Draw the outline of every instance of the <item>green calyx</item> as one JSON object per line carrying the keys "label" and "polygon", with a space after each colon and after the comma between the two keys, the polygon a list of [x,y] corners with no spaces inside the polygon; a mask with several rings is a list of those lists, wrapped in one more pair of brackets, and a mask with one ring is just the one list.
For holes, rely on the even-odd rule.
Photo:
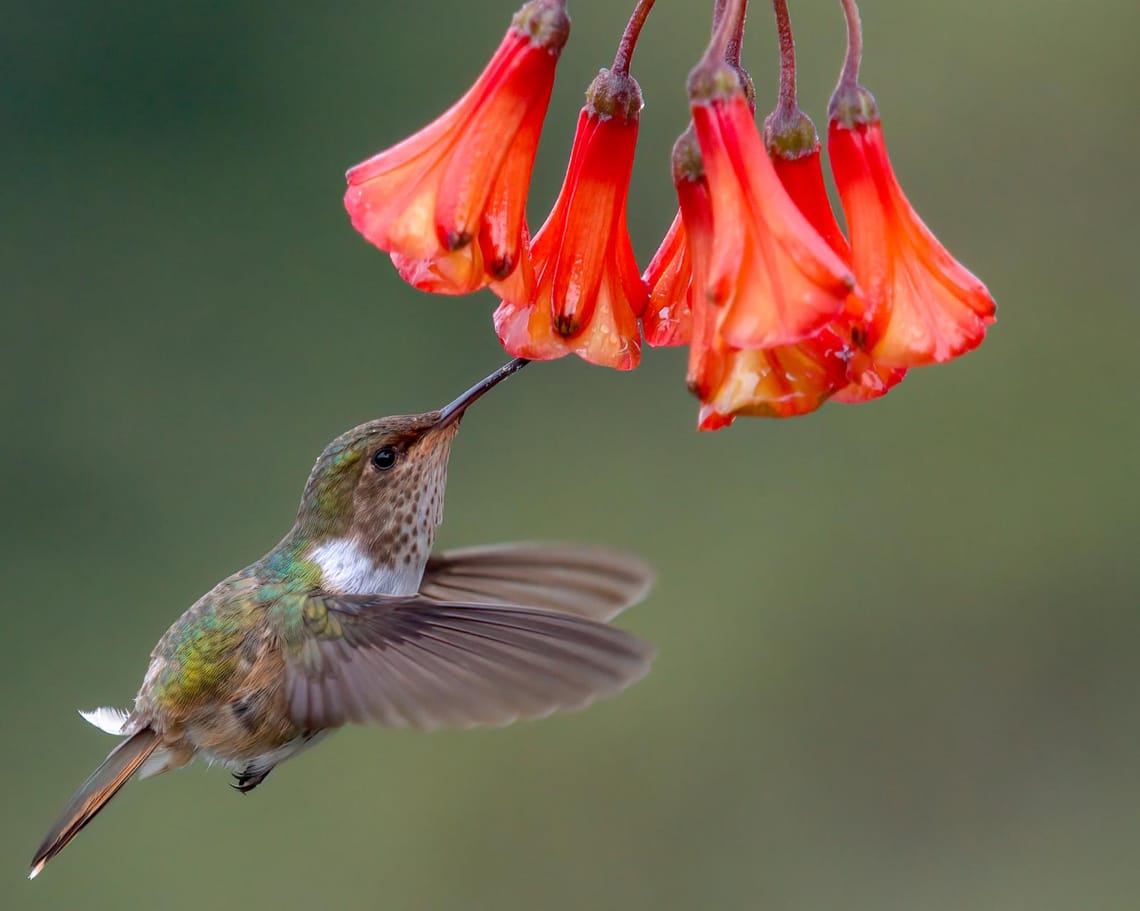
{"label": "green calyx", "polygon": [[857,83],[844,81],[838,85],[830,101],[828,112],[829,120],[848,130],[877,123],[880,119],[876,101],[870,91]]}
{"label": "green calyx", "polygon": [[821,147],[817,131],[810,117],[797,107],[793,107],[790,111],[778,108],[765,118],[762,132],[766,148],[771,156],[791,161],[812,154]]}
{"label": "green calyx", "polygon": [[734,67],[737,73],[738,78],[743,89],[745,98],[749,105],[750,109],[755,110],[756,104],[756,92],[754,82],[748,70],[737,64]]}
{"label": "green calyx", "polygon": [[694,126],[691,122],[688,127],[678,138],[673,147],[671,159],[674,185],[679,185],[683,182],[695,182],[704,179],[705,174],[702,157]]}
{"label": "green calyx", "polygon": [[705,62],[693,69],[688,79],[688,90],[691,103],[707,103],[715,100],[736,97],[748,97],[746,83],[741,77],[742,70],[725,62],[709,63]]}
{"label": "green calyx", "polygon": [[556,56],[567,42],[570,31],[570,20],[566,12],[565,3],[560,0],[530,0],[519,9],[513,17],[511,27],[529,38],[532,44],[545,49]]}
{"label": "green calyx", "polygon": [[586,93],[586,103],[588,111],[604,119],[617,118],[626,122],[637,122],[644,103],[640,87],[636,80],[628,74],[619,73],[603,68],[589,86]]}

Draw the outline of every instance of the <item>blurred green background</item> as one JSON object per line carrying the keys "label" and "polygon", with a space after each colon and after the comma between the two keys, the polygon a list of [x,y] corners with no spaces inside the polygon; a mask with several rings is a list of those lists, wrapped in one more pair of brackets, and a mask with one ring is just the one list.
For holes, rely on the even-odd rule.
{"label": "blurred green background", "polygon": [[[548,537],[603,542],[644,553],[660,570],[656,592],[620,622],[656,643],[661,656],[647,681],[588,712],[498,731],[431,735],[353,728],[282,768],[250,798],[234,794],[224,771],[203,766],[130,787],[34,885],[23,881],[28,856],[63,802],[112,744],[74,709],[131,702],[155,639],[201,592],[268,549],[289,526],[307,469],[328,438],[373,415],[434,408],[505,359],[490,328],[491,295],[437,300],[402,286],[387,260],[353,233],[341,206],[343,169],[430,120],[469,84],[499,40],[514,2],[72,2],[6,5],[0,31],[2,359],[5,602],[0,906],[5,908],[860,909],[1116,909],[1140,904],[1140,709],[1136,336],[1140,8],[1131,0],[1079,3],[976,0],[947,5],[865,0],[865,80],[878,96],[899,176],[928,223],[997,295],[1000,321],[981,350],[947,367],[917,371],[884,401],[784,422],[744,421],[723,433],[697,435],[681,350],[648,351],[642,369],[624,376],[569,360],[530,369],[475,408],[454,449],[443,545]],[[709,2],[660,0],[634,62],[647,99],[630,207],[635,247],[645,263],[676,209],[666,166],[671,139],[685,126],[684,76],[704,45]],[[560,183],[582,89],[613,53],[626,4],[577,0],[532,190],[532,223],[539,223]],[[821,121],[843,47],[835,2],[794,3],[803,104]],[[745,52],[766,109],[775,96],[774,35],[766,5],[757,3]]]}

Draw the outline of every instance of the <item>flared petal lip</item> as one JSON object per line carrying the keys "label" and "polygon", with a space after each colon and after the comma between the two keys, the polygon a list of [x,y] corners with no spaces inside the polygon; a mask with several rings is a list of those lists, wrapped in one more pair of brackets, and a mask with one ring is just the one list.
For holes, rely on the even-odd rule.
{"label": "flared petal lip", "polygon": [[[422,289],[440,293],[464,294],[508,275],[517,265],[525,215],[525,203],[538,135],[547,109],[558,55],[515,21],[482,73],[461,99],[417,133],[348,170],[344,204],[355,229],[371,243],[401,259],[401,273]],[[457,274],[444,260],[475,243],[492,254],[490,258],[479,255],[480,276]],[[484,239],[486,213],[493,209],[497,219],[495,240]],[[510,193],[515,201],[492,200],[491,193]],[[509,164],[512,179],[508,185],[498,179]],[[538,14],[562,16],[559,7]],[[511,155],[527,159],[511,164]]]}
{"label": "flared petal lip", "polygon": [[491,285],[504,300],[494,315],[496,330],[505,348],[519,356],[548,359],[573,353],[593,363],[629,370],[639,362],[640,336],[637,321],[645,307],[648,295],[634,256],[626,222],[626,203],[637,139],[637,121],[602,117],[585,107],[581,110],[564,182],[550,214],[531,242],[521,279]]}
{"label": "flared petal lip", "polygon": [[892,169],[880,121],[846,126],[834,120],[829,125],[829,154],[851,233],[853,259],[868,306],[871,354],[884,366],[904,368],[948,361],[977,347],[995,318],[996,306],[986,286],[946,250],[911,205]]}
{"label": "flared petal lip", "polygon": [[815,332],[841,312],[856,282],[850,268],[803,215],[778,178],[747,104],[742,97],[696,104],[691,109],[705,167],[711,200],[714,238],[707,284],[709,296],[727,308],[721,327],[727,342],[735,347],[754,348],[793,344]]}

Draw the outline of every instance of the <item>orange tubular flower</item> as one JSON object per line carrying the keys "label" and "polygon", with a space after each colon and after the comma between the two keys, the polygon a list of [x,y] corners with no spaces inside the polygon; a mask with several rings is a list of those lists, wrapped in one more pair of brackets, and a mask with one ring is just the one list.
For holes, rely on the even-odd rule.
{"label": "orange tubular flower", "polygon": [[689,275],[688,282],[674,282],[673,306],[687,306],[690,311],[690,346],[687,379],[688,389],[702,401],[708,395],[720,374],[716,349],[723,347],[718,343],[717,324],[720,309],[707,300],[707,296],[697,294],[697,289],[707,287],[713,240],[712,206],[699,145],[692,124],[676,141],[672,154],[672,173],[679,204],[679,213],[685,242],[682,253]]}
{"label": "orange tubular flower", "polygon": [[874,100],[866,90],[857,87],[850,93],[838,94],[832,104],[829,129],[829,156],[850,231],[854,270],[868,302],[867,348],[878,363],[900,367],[917,366],[950,360],[976,347],[983,340],[986,328],[994,322],[995,304],[984,284],[952,257],[924,224],[903,193],[890,164]]}
{"label": "orange tubular flower", "polygon": [[737,72],[728,64],[698,67],[690,81],[691,110],[704,161],[713,206],[714,238],[707,294],[724,308],[719,330],[726,344],[740,348],[763,348],[795,343],[819,330],[841,312],[854,285],[854,275],[801,213],[781,184],[766,153]]}
{"label": "orange tubular flower", "polygon": [[714,346],[706,356],[710,376],[716,380],[702,397],[698,428],[702,430],[721,429],[738,416],[786,418],[807,414],[819,408],[838,388],[846,383],[847,347],[842,337],[825,328],[809,339],[795,344],[765,349],[741,350]]}
{"label": "orange tubular flower", "polygon": [[701,258],[701,277],[697,283],[704,288],[707,284],[707,250],[711,248],[712,221],[707,182],[694,129],[692,123],[676,140],[672,153],[672,177],[680,205],[678,212],[643,276],[649,295],[647,305],[642,315],[642,327],[647,343],[654,347],[676,346],[690,343],[694,337],[694,246]]}
{"label": "orange tubular flower", "polygon": [[877,106],[871,93],[857,82],[863,42],[856,0],[840,0],[847,26],[847,52],[840,78],[829,106],[829,157],[850,232],[853,266],[866,302],[864,346],[878,364],[899,367],[919,366],[950,360],[976,347],[983,340],[986,328],[994,322],[995,303],[983,284],[950,255],[927,228],[904,195],[891,166],[884,141]]}
{"label": "orange tubular flower", "polygon": [[687,231],[679,210],[660,246],[643,275],[649,294],[648,303],[642,315],[642,326],[646,342],[653,347],[679,346],[689,343],[691,336],[692,311],[691,302],[692,268],[688,250]]}
{"label": "orange tubular flower", "polygon": [[813,124],[808,116],[797,109],[798,116],[793,123],[783,119],[778,111],[766,118],[764,125],[764,139],[775,171],[785,189],[802,214],[830,247],[847,264],[850,260],[850,247],[834,215],[823,178],[820,143]]}
{"label": "orange tubular flower", "polygon": [[531,0],[517,12],[498,50],[470,90],[450,109],[419,132],[349,170],[345,206],[357,231],[376,246],[389,252],[402,277],[419,289],[446,294],[465,294],[512,275],[520,260],[526,237],[525,204],[539,136],[550,97],[557,60],[570,31],[563,0]]}
{"label": "orange tubular flower", "polygon": [[587,104],[581,111],[564,185],[549,216],[530,244],[530,259],[516,275],[492,288],[503,299],[493,318],[501,343],[511,354],[532,359],[551,359],[573,353],[592,363],[624,370],[638,366],[640,354],[638,319],[646,305],[647,293],[635,260],[627,228],[626,205],[635,149],[642,98],[637,82],[626,74],[602,70],[587,92]]}
{"label": "orange tubular flower", "polygon": [[765,349],[741,350],[724,342],[720,330],[726,310],[694,290],[707,286],[715,240],[713,205],[696,138],[691,130],[680,138],[674,148],[674,177],[687,244],[690,277],[686,288],[672,299],[676,304],[686,299],[691,309],[691,342],[687,382],[691,392],[702,401],[698,421],[699,430],[714,430],[729,426],[738,415],[789,417],[807,413],[819,407],[835,389],[847,382],[844,340],[824,328],[808,341]]}
{"label": "orange tubular flower", "polygon": [[[845,264],[851,262],[851,249],[834,215],[823,179],[820,143],[813,122],[792,103],[790,111],[783,104],[764,121],[764,139],[776,172],[785,188],[802,213]],[[833,337],[845,340],[846,382],[834,393],[833,400],[846,403],[858,403],[880,397],[901,381],[907,372],[905,368],[883,366],[875,362],[860,346],[867,334],[863,323],[866,307],[859,290],[849,293],[845,311],[824,330]]]}

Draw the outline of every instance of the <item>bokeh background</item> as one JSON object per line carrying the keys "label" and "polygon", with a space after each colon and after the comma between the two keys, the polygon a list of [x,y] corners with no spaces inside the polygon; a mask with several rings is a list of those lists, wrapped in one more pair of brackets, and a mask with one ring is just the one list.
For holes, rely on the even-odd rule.
{"label": "bokeh background", "polygon": [[[489,324],[493,298],[435,299],[403,287],[384,257],[353,234],[340,204],[344,168],[421,126],[460,94],[498,43],[514,0],[387,2],[71,2],[6,5],[0,31],[2,369],[3,603],[0,902],[4,908],[861,909],[1120,909],[1140,904],[1140,718],[1137,421],[1137,175],[1140,7],[1130,0],[1079,3],[973,0],[952,4],[865,0],[865,79],[879,97],[897,170],[924,218],[997,295],[1001,318],[982,349],[947,367],[917,371],[884,401],[784,422],[743,421],[724,433],[697,435],[681,350],[648,351],[643,368],[625,376],[569,361],[533,367],[473,410],[453,454],[443,545],[548,537],[603,542],[645,554],[661,574],[653,596],[621,621],[659,647],[654,674],[626,694],[583,713],[497,731],[431,735],[353,728],[284,767],[249,798],[230,792],[227,773],[202,766],[130,787],[34,885],[23,880],[29,855],[64,800],[111,746],[74,708],[130,704],[154,640],[202,591],[269,548],[289,525],[308,467],[329,437],[373,415],[434,408],[503,360]],[[684,77],[706,38],[708,3],[661,0],[633,67],[648,97],[630,207],[635,248],[646,263],[676,208],[666,165],[672,138],[685,126]],[[540,222],[561,181],[582,89],[613,52],[627,5],[577,0],[532,190],[532,223]],[[822,121],[844,40],[835,2],[794,2],[803,104]],[[774,36],[766,6],[757,2],[745,51],[765,109],[775,96]]]}

